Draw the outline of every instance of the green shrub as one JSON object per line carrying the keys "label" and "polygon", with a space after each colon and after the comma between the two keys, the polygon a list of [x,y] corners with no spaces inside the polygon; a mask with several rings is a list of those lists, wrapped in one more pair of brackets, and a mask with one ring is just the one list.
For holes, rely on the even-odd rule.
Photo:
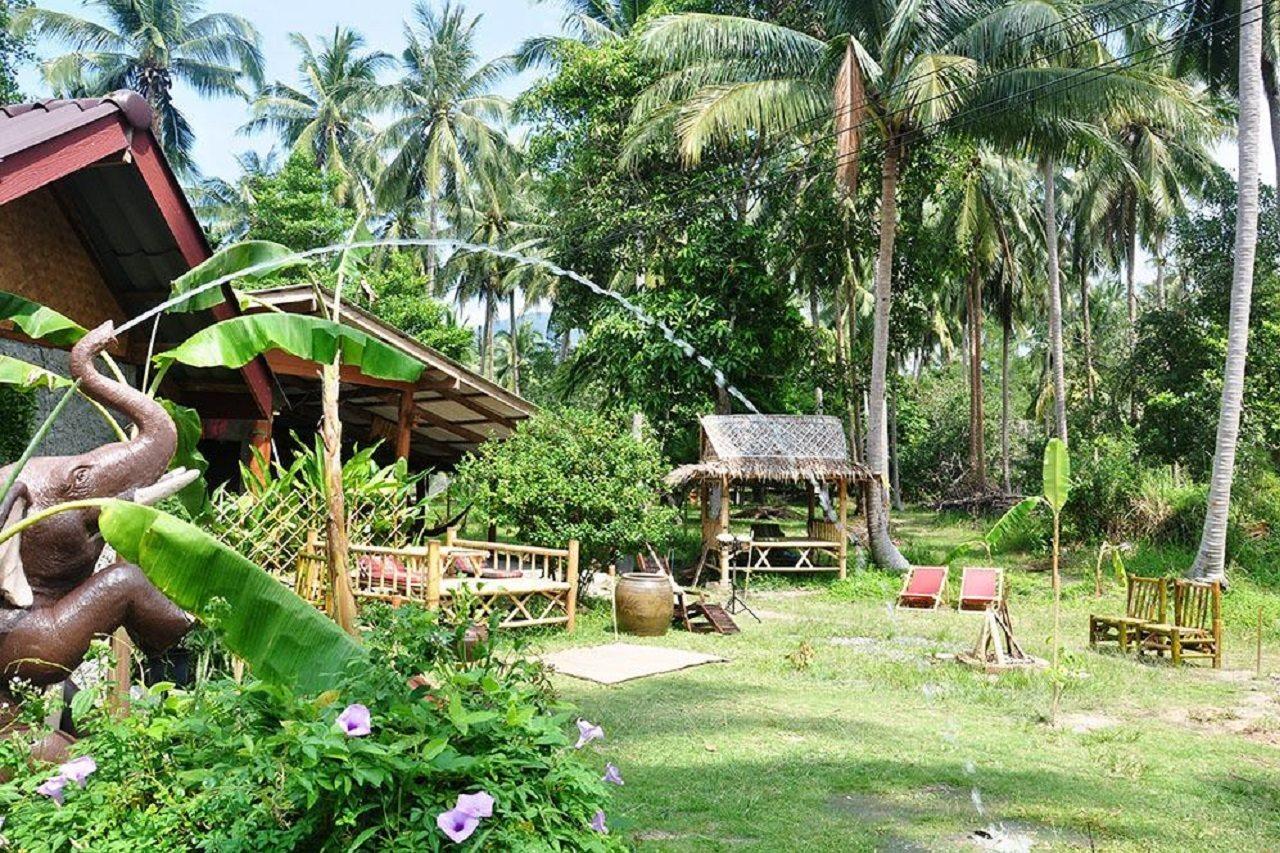
{"label": "green shrub", "polygon": [[1123,538],[1131,503],[1140,472],[1132,440],[1127,437],[1097,436],[1074,455],[1071,496],[1064,513],[1065,535],[1070,540],[1108,539],[1113,541]]}
{"label": "green shrub", "polygon": [[677,511],[661,502],[662,480],[667,471],[656,444],[648,439],[635,439],[624,425],[600,415],[575,409],[545,412],[520,424],[514,434],[503,442],[487,442],[459,465],[455,486],[474,503],[476,510],[491,521],[511,529],[522,543],[561,547],[569,540],[578,539],[585,559],[606,560],[616,553],[634,552],[647,542],[663,546],[675,533]]}
{"label": "green shrub", "polygon": [[[93,757],[98,766],[83,788],[68,783],[62,807],[35,791],[53,772],[48,766],[32,767],[8,740],[2,767],[15,777],[0,787],[5,837],[13,849],[130,851],[146,849],[258,850],[444,849],[541,850],[616,850],[622,842],[589,829],[592,818],[607,802],[602,763],[573,748],[573,715],[553,700],[540,666],[524,661],[501,662],[487,651],[475,665],[460,665],[453,653],[453,633],[436,626],[434,614],[412,608],[377,613],[378,628],[367,638],[376,663],[351,673],[322,694],[302,696],[255,681],[214,680],[187,691],[155,684],[122,715],[113,713],[104,692],[75,703],[89,734],[74,750]],[[494,810],[462,845],[451,845],[436,824],[437,815],[452,808],[459,794],[483,790],[495,798]],[[369,707],[372,732],[350,737],[336,719],[353,702]],[[407,679],[421,672],[422,684],[411,690]]]}
{"label": "green shrub", "polygon": [[34,431],[35,425],[36,399],[35,392],[11,387],[0,387],[0,466],[14,461],[22,454]]}

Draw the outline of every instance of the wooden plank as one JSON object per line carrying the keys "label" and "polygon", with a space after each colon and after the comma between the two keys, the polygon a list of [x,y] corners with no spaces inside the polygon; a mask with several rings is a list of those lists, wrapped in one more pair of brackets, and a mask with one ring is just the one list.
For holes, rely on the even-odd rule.
{"label": "wooden plank", "polygon": [[452,433],[469,442],[480,444],[487,441],[488,437],[463,426],[458,425],[444,417],[419,406],[418,415],[420,419],[438,428]]}
{"label": "wooden plank", "polygon": [[415,420],[416,408],[412,391],[403,391],[400,396],[395,450],[398,458],[407,460],[410,452],[413,425]]}

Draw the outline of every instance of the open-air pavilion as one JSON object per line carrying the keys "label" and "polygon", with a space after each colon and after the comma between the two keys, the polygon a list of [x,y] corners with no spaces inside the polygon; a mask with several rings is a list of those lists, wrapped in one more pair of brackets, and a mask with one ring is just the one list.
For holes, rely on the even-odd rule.
{"label": "open-air pavilion", "polygon": [[[844,578],[848,543],[848,510],[850,485],[867,483],[874,476],[868,468],[851,460],[843,426],[837,417],[793,415],[710,415],[700,418],[700,462],[675,468],[667,477],[667,485],[675,490],[697,486],[701,515],[702,547],[696,570],[699,574],[707,567],[718,568],[721,583],[727,585],[734,567],[752,571],[807,572],[835,571]],[[731,522],[731,497],[734,486],[804,483],[808,491],[808,511],[805,537],[735,535]],[[835,507],[818,512],[819,488],[835,488]]]}

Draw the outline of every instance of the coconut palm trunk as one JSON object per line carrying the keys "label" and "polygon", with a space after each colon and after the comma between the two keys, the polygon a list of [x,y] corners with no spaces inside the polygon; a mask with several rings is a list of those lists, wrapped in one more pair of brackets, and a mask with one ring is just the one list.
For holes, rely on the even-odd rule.
{"label": "coconut palm trunk", "polygon": [[484,303],[482,370],[483,377],[491,381],[494,377],[494,346],[496,311],[496,289],[498,285],[495,275],[485,290]]}
{"label": "coconut palm trunk", "polygon": [[867,463],[875,474],[868,496],[867,518],[870,549],[873,560],[884,569],[905,570],[910,566],[890,538],[888,504],[886,497],[889,463],[887,449],[886,396],[893,259],[897,225],[896,194],[901,148],[900,140],[891,138],[885,148],[882,177],[879,246],[874,286],[873,346],[868,412]]}
{"label": "coconut palm trunk", "polygon": [[1242,9],[1239,61],[1238,198],[1234,261],[1224,378],[1213,466],[1201,543],[1189,576],[1202,579],[1224,579],[1226,537],[1243,396],[1259,209],[1259,146],[1262,92],[1261,65],[1262,41],[1262,19],[1257,13],[1246,19],[1251,10]]}
{"label": "coconut palm trunk", "polygon": [[1010,340],[1012,332],[1012,315],[1011,306],[1006,304],[1002,314],[1001,369],[1001,468],[1003,490],[1007,494],[1011,493],[1010,452],[1010,387],[1009,383],[1010,349]]}
{"label": "coconut palm trunk", "polygon": [[509,351],[512,393],[520,395],[520,382],[518,333],[515,291],[513,287],[508,295],[509,333]]}
{"label": "coconut palm trunk", "polygon": [[968,326],[967,356],[970,392],[969,451],[969,462],[971,482],[977,490],[985,490],[986,486],[985,453],[986,454],[984,429],[985,421],[982,374],[982,333],[981,280],[978,259],[978,249],[975,238],[968,279],[966,283]]}
{"label": "coconut palm trunk", "polygon": [[1275,64],[1265,60],[1262,64],[1263,86],[1270,119],[1270,130],[1276,169],[1277,182],[1280,186],[1280,71]]}
{"label": "coconut palm trunk", "polygon": [[1048,261],[1050,355],[1052,364],[1052,378],[1054,394],[1054,421],[1057,437],[1067,443],[1067,426],[1065,410],[1065,379],[1059,256],[1059,233],[1056,210],[1056,166],[1052,157],[1041,160],[1041,168],[1044,186],[1044,223]]}

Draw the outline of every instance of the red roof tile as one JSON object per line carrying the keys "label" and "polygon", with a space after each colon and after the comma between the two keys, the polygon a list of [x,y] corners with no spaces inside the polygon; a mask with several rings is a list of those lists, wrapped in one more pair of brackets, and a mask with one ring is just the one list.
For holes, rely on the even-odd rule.
{"label": "red roof tile", "polygon": [[129,124],[138,129],[149,129],[152,119],[152,110],[143,97],[135,92],[122,90],[103,97],[68,100],[53,99],[39,102],[0,107],[0,160],[115,113],[120,113]]}

